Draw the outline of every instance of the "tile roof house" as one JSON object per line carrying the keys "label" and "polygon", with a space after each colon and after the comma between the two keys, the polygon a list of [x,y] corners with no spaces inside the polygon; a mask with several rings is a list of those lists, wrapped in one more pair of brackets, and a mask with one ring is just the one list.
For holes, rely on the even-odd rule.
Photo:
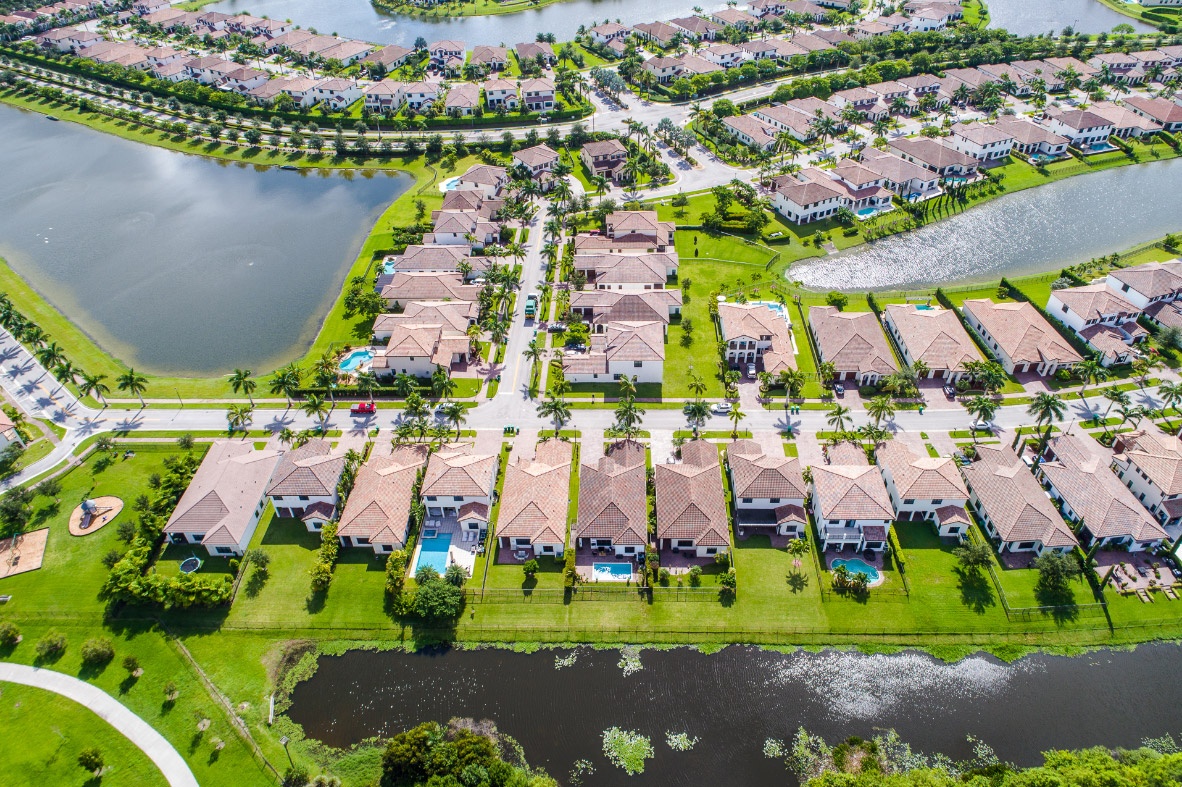
{"label": "tile roof house", "polygon": [[1162,301],[1175,301],[1182,298],[1182,261],[1175,259],[1164,262],[1155,262],[1115,269],[1108,274],[1105,282],[1108,288],[1138,309],[1146,309],[1150,304]]}
{"label": "tile roof house", "polygon": [[729,517],[722,482],[722,474],[716,446],[704,440],[694,440],[683,444],[680,463],[655,465],[654,474],[655,507],[659,548],[707,558],[728,551],[730,543]]}
{"label": "tile roof house", "polygon": [[273,473],[265,493],[279,517],[301,519],[310,532],[316,532],[334,516],[339,500],[337,486],[346,463],[344,450],[334,451],[328,440],[318,439],[286,452]]}
{"label": "tile roof house", "polygon": [[811,306],[808,314],[809,326],[818,347],[820,362],[835,364],[837,381],[852,380],[859,386],[875,385],[883,378],[897,371],[898,366],[878,320],[872,312],[842,312],[832,306]]}
{"label": "tile roof house", "polygon": [[382,328],[390,334],[385,347],[375,353],[371,363],[371,370],[380,377],[402,374],[420,378],[428,378],[439,368],[453,370],[471,360],[471,341],[464,330],[456,330],[447,322],[432,320],[430,313],[419,317],[385,321]]}
{"label": "tile roof house", "polygon": [[663,367],[665,356],[665,323],[661,321],[635,322],[608,322],[603,332],[592,334],[588,351],[576,353],[568,352],[562,358],[566,379],[573,383],[606,382],[628,377],[637,383],[661,383],[663,379]]}
{"label": "tile roof house", "polygon": [[800,225],[831,217],[843,207],[847,207],[845,191],[836,183],[824,180],[801,180],[790,175],[775,177],[771,183],[772,205],[777,212],[794,223]]}
{"label": "tile roof house", "polygon": [[375,553],[387,553],[406,547],[411,507],[415,486],[421,470],[426,466],[429,452],[426,445],[404,445],[395,447],[390,455],[373,455],[359,469],[351,492],[339,519],[338,538],[343,546],[370,546]]}
{"label": "tile roof house", "polygon": [[768,455],[760,443],[750,440],[738,440],[727,445],[726,456],[736,515],[736,528],[741,538],[749,528],[754,532],[766,532],[765,527],[782,536],[803,537],[807,523],[804,505],[808,492],[799,460],[794,457]]}
{"label": "tile roof house", "polygon": [[555,90],[555,82],[547,78],[522,79],[521,86],[521,99],[527,111],[534,112],[547,112],[555,109],[557,105]]}
{"label": "tile roof house", "polygon": [[603,333],[610,322],[660,322],[667,325],[672,317],[681,313],[682,297],[680,290],[661,290],[627,292],[616,290],[594,290],[572,291],[570,295],[570,311],[592,325],[592,332]]}
{"label": "tile roof house", "polygon": [[917,456],[899,440],[889,440],[876,449],[876,460],[893,506],[896,520],[921,521],[931,522],[941,536],[960,538],[970,524],[964,509],[968,498],[968,493],[954,460],[949,457]]}
{"label": "tile roof house", "polygon": [[1161,125],[1165,131],[1172,133],[1182,130],[1182,106],[1176,103],[1160,97],[1153,98],[1138,96],[1130,96],[1123,99],[1125,106],[1130,110]]}
{"label": "tile roof house", "polygon": [[515,51],[519,62],[526,61],[536,61],[539,57],[546,65],[552,65],[558,60],[550,43],[546,42],[524,42],[516,44]]}
{"label": "tile roof house", "polygon": [[1044,550],[1067,552],[1077,545],[1076,538],[1025,464],[1007,445],[977,445],[977,459],[961,470],[969,491],[969,502],[990,537],[996,541],[999,552],[1033,552],[1040,555]]}
{"label": "tile roof house", "polygon": [[580,156],[584,163],[593,174],[607,177],[613,180],[619,179],[623,173],[623,167],[628,158],[627,149],[619,140],[614,138],[601,141],[594,141],[586,143],[580,151]]}
{"label": "tile roof house", "polygon": [[980,162],[999,160],[1009,156],[1016,140],[1006,129],[995,124],[979,123],[957,123],[952,126],[949,142],[955,150],[970,156]]}
{"label": "tile roof house", "polygon": [[857,553],[864,550],[883,551],[886,547],[889,531],[894,514],[890,498],[878,469],[867,465],[813,465],[811,508],[821,540],[822,550],[834,547],[840,550],[849,544]]}
{"label": "tile roof house", "polygon": [[989,299],[970,299],[963,302],[962,311],[968,325],[981,339],[1009,374],[1035,372],[1041,376],[1053,375],[1061,367],[1070,368],[1084,360],[1067,340],[1028,302],[1009,302],[995,303]]}
{"label": "tile roof house", "polygon": [[679,262],[676,252],[666,252],[631,254],[606,254],[590,253],[576,254],[574,258],[574,269],[585,273],[587,277],[587,286],[599,290],[641,291],[663,289],[668,280],[677,277]]}
{"label": "tile roof house", "polygon": [[1147,134],[1155,133],[1162,128],[1160,124],[1126,106],[1109,102],[1103,101],[1090,104],[1089,111],[1111,122],[1113,127],[1112,135],[1123,139],[1140,138]]}
{"label": "tile roof house", "polygon": [[1070,522],[1078,524],[1081,543],[1088,548],[1098,544],[1102,547],[1122,547],[1131,552],[1157,548],[1169,535],[1110,468],[1113,460],[1111,453],[1089,437],[1065,434],[1054,437],[1048,442],[1043,461],[1037,467],[1038,478],[1048,489],[1052,497],[1061,502],[1064,517]]}
{"label": "tile roof house", "polygon": [[1114,130],[1113,122],[1088,110],[1073,110],[1067,111],[1051,110],[1046,113],[1045,124],[1049,130],[1061,136],[1067,137],[1071,142],[1071,146],[1080,149],[1105,143]]}
{"label": "tile roof house", "polygon": [[431,456],[422,482],[421,493],[429,517],[456,518],[464,529],[476,531],[487,528],[499,464],[499,456],[492,454],[478,454],[473,445],[456,443],[445,446]]}
{"label": "tile roof house", "polygon": [[762,370],[775,375],[781,371],[797,368],[790,321],[786,309],[777,310],[766,304],[756,303],[742,304],[718,303],[718,319],[723,341],[727,344],[726,355],[728,365],[735,369],[751,364],[762,365]]}
{"label": "tile roof house", "polygon": [[388,283],[381,288],[381,295],[394,308],[411,301],[434,300],[451,300],[477,302],[481,286],[464,284],[462,274],[406,272],[395,272]]}
{"label": "tile roof house", "polygon": [[467,117],[473,115],[480,104],[480,87],[476,84],[460,82],[453,85],[448,91],[444,100],[445,111],[450,117]]}
{"label": "tile roof house", "polygon": [[954,312],[936,307],[921,309],[912,304],[888,304],[883,313],[883,323],[887,330],[895,339],[908,366],[920,361],[927,365],[930,378],[940,377],[949,382],[954,382],[964,376],[964,363],[982,360],[981,354]]}
{"label": "tile roof house", "polygon": [[211,556],[224,557],[244,554],[267,504],[264,492],[280,457],[277,451],[256,451],[251,443],[232,441],[216,441],[212,445],[175,508],[163,531],[171,544],[203,544]]}
{"label": "tile roof house", "polygon": [[1131,361],[1132,344],[1147,338],[1147,331],[1136,322],[1140,310],[1105,284],[1101,283],[1052,291],[1046,307],[1048,314],[1074,331],[1095,350],[1100,354],[1101,363],[1106,366]]}
{"label": "tile roof house", "polygon": [[937,139],[922,138],[897,138],[890,141],[890,146],[895,153],[905,160],[910,161],[926,168],[944,178],[971,178],[977,175],[978,161],[971,156],[957,150],[950,145]]}
{"label": "tile roof house", "polygon": [[483,191],[486,198],[491,198],[495,196],[508,184],[509,178],[506,168],[492,165],[474,164],[460,176],[458,184],[460,188],[474,188]]}
{"label": "tile roof house", "polygon": [[777,144],[778,138],[778,128],[754,115],[739,115],[724,118],[722,123],[729,133],[745,145],[764,152],[772,150]]}
{"label": "tile roof house", "polygon": [[574,532],[579,548],[610,549],[618,556],[643,554],[648,540],[646,453],[644,446],[633,441],[622,441],[610,445],[595,465],[583,464],[580,468],[580,483],[577,521]]}
{"label": "tile roof house", "polygon": [[486,71],[502,71],[508,64],[508,51],[505,47],[486,45],[475,45],[470,55],[469,63]]}
{"label": "tile roof house", "polygon": [[501,547],[531,552],[536,556],[547,555],[562,557],[566,541],[568,507],[570,503],[569,487],[574,451],[570,443],[560,440],[548,440],[537,445],[533,460],[524,459],[517,451],[507,465],[496,525],[496,535]]}
{"label": "tile roof house", "polygon": [[517,166],[524,167],[529,173],[531,177],[537,177],[544,172],[550,172],[559,161],[560,157],[558,153],[545,144],[541,144],[531,147],[516,151],[512,155],[513,162]]}
{"label": "tile roof house", "polygon": [[668,24],[681,33],[683,37],[693,41],[706,40],[714,40],[718,33],[723,30],[724,26],[708,19],[696,16],[677,18],[669,20]]}
{"label": "tile roof house", "polygon": [[1112,468],[1118,478],[1167,531],[1171,539],[1177,539],[1182,533],[1182,440],[1171,434],[1160,433],[1155,430],[1139,430],[1117,435],[1113,448],[1114,454]]}
{"label": "tile roof house", "polygon": [[666,252],[674,243],[675,222],[658,221],[656,211],[617,211],[605,217],[605,228],[604,232],[581,233],[575,237],[576,252]]}
{"label": "tile roof house", "polygon": [[1045,127],[1021,118],[1002,118],[997,121],[996,125],[1014,138],[1013,149],[1028,156],[1037,156],[1047,159],[1054,159],[1066,155],[1070,140],[1066,137],[1054,133]]}
{"label": "tile roof house", "polygon": [[373,331],[374,341],[388,341],[395,326],[405,324],[415,325],[432,324],[443,326],[458,333],[465,333],[470,326],[475,324],[479,310],[478,303],[463,301],[413,301],[406,304],[402,312],[395,314],[380,314],[375,320]]}
{"label": "tile roof house", "polygon": [[21,436],[14,423],[6,414],[0,412],[0,452],[14,442],[24,446],[24,441]]}

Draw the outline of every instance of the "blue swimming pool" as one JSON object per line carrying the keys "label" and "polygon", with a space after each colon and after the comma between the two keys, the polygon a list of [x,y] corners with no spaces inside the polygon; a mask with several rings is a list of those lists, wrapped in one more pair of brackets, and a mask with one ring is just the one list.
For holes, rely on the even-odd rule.
{"label": "blue swimming pool", "polygon": [[439,186],[439,190],[445,192],[455,190],[459,186],[461,179],[458,175],[455,177],[443,181]]}
{"label": "blue swimming pool", "polygon": [[630,562],[625,563],[593,563],[593,575],[595,579],[600,580],[622,581],[630,579],[632,574],[632,566]]}
{"label": "blue swimming pool", "polygon": [[424,566],[430,566],[442,575],[446,571],[448,563],[448,553],[452,537],[450,533],[437,534],[432,537],[423,536],[414,571]]}
{"label": "blue swimming pool", "polygon": [[863,573],[867,576],[868,584],[874,584],[882,578],[876,568],[868,564],[860,558],[852,558],[850,559],[835,559],[832,563],[832,569],[836,569],[841,566],[845,566],[852,574]]}
{"label": "blue swimming pool", "polygon": [[393,260],[387,260],[383,262],[383,272],[386,274],[391,274],[395,273],[396,269],[396,262]]}
{"label": "blue swimming pool", "polygon": [[867,218],[873,215],[878,212],[876,208],[870,207],[860,208],[857,212],[856,210],[856,215],[862,218]]}
{"label": "blue swimming pool", "polygon": [[371,362],[374,356],[372,351],[368,349],[354,350],[341,361],[339,368],[342,372],[353,372],[363,365]]}
{"label": "blue swimming pool", "polygon": [[920,304],[915,306],[916,309],[923,311],[932,310],[933,307],[929,304]]}

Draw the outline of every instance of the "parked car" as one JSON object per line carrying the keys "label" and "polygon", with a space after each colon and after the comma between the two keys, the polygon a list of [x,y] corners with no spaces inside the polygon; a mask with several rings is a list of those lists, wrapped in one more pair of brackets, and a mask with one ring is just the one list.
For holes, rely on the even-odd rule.
{"label": "parked car", "polygon": [[716,414],[725,415],[730,413],[733,408],[732,404],[725,402],[718,403],[714,403],[711,407],[711,411]]}
{"label": "parked car", "polygon": [[746,377],[750,379],[754,379],[757,374],[756,365],[753,363],[748,363],[746,366]]}
{"label": "parked car", "polygon": [[567,325],[562,322],[551,323],[547,328],[547,331],[553,333],[565,332],[567,329]]}
{"label": "parked car", "polygon": [[943,388],[943,392],[947,398],[951,400],[955,398],[957,393],[956,388],[952,385],[944,385]]}
{"label": "parked car", "polygon": [[993,428],[990,423],[979,421],[973,421],[970,427],[970,431],[990,432],[991,434]]}
{"label": "parked car", "polygon": [[843,397],[845,393],[845,385],[838,383],[834,384],[833,388],[835,395],[839,397]]}
{"label": "parked car", "polygon": [[354,403],[350,408],[350,415],[366,415],[376,413],[376,405],[371,402]]}

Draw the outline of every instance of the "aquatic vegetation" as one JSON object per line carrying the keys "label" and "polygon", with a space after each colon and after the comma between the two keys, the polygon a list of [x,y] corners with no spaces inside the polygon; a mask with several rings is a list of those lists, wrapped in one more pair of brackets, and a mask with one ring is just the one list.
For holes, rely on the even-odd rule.
{"label": "aquatic vegetation", "polygon": [[650,738],[637,732],[613,727],[603,731],[603,752],[610,762],[630,775],[643,774],[646,760],[652,758],[655,754]]}
{"label": "aquatic vegetation", "polygon": [[623,670],[624,677],[629,677],[644,668],[640,660],[640,649],[633,646],[627,646],[621,649],[621,658],[617,665]]}
{"label": "aquatic vegetation", "polygon": [[556,670],[574,666],[577,660],[577,651],[573,651],[565,656],[555,656],[554,665]]}
{"label": "aquatic vegetation", "polygon": [[691,737],[686,733],[675,733],[667,730],[666,735],[666,742],[669,747],[675,751],[689,751],[699,742],[699,737]]}

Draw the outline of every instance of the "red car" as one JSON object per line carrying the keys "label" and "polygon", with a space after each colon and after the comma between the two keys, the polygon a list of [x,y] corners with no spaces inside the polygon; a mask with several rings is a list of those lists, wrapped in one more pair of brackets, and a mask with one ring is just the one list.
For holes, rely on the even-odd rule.
{"label": "red car", "polygon": [[363,402],[361,403],[357,403],[351,406],[350,411],[351,415],[364,415],[376,413],[376,405],[371,402]]}

